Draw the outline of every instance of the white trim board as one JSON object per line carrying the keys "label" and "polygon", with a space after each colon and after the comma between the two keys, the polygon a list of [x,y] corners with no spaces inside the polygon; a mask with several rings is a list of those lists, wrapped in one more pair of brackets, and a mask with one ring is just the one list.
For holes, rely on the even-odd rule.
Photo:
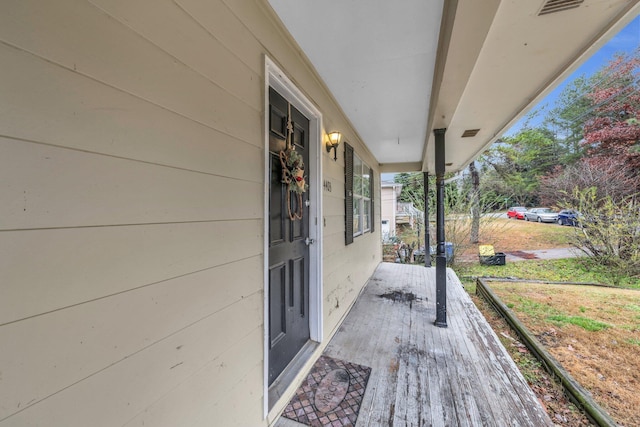
{"label": "white trim board", "polygon": [[322,157],[321,153],[322,143],[322,115],[309,99],[303,94],[271,59],[265,56],[264,115],[264,235],[263,243],[264,275],[264,379],[263,395],[264,417],[268,417],[269,409],[268,395],[269,339],[269,301],[268,288],[269,278],[268,265],[269,244],[268,240],[269,220],[269,158],[268,154],[269,122],[269,87],[273,87],[309,119],[310,143],[310,157],[307,171],[310,178],[309,195],[310,204],[309,238],[314,239],[315,243],[310,245],[309,304],[309,315],[310,339],[320,344],[323,340],[322,255]]}

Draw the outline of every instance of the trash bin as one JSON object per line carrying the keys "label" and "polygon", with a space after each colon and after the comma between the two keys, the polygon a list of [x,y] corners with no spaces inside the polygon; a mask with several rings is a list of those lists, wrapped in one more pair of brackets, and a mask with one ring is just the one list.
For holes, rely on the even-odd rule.
{"label": "trash bin", "polygon": [[[454,244],[451,242],[445,242],[445,253],[446,261],[449,262],[453,259],[454,253]],[[430,253],[432,257],[436,255],[437,255],[437,247],[438,246],[434,245],[430,247]]]}
{"label": "trash bin", "polygon": [[454,253],[454,244],[451,242],[445,242],[445,254],[447,262],[449,262],[453,259]]}
{"label": "trash bin", "polygon": [[505,265],[506,261],[505,262],[506,255],[501,252],[496,253],[492,245],[479,245],[479,259],[481,265],[489,265],[494,266],[501,265]]}
{"label": "trash bin", "polygon": [[495,253],[495,255],[491,256],[481,256],[480,259],[480,264],[483,265],[492,266],[496,266],[505,265],[506,263],[505,258],[506,260],[506,256],[504,253],[498,252],[499,253]]}

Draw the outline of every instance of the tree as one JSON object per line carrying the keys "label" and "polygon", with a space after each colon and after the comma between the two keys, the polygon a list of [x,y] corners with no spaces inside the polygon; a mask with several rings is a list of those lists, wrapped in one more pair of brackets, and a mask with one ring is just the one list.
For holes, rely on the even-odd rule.
{"label": "tree", "polygon": [[494,145],[485,157],[486,161],[491,164],[506,188],[511,190],[510,199],[514,200],[516,204],[523,205],[536,204],[538,200],[538,178],[543,175],[553,170],[561,153],[562,149],[556,142],[552,132],[547,129],[524,129],[512,137],[506,137]]}
{"label": "tree", "polygon": [[[471,172],[471,180],[465,178],[445,183],[445,231],[446,241],[452,244],[453,254],[449,262],[454,265],[459,254],[471,247],[473,243],[478,243],[481,234],[491,234],[502,224],[493,216],[482,217],[482,212],[487,212],[496,206],[495,194],[491,193],[488,198],[484,196],[480,187],[480,174],[476,168],[476,173]],[[401,173],[395,175],[395,182],[404,184],[399,200],[403,202],[413,202],[414,206],[422,210],[424,203],[423,173]],[[402,243],[398,257],[402,260],[409,260],[411,252],[416,248],[410,242],[416,241],[415,236],[411,234],[414,230],[404,230],[407,232],[401,236]],[[435,177],[431,175],[430,180],[429,210],[432,214],[436,212]],[[435,230],[432,226],[430,241],[435,244]],[[475,167],[475,161],[470,165],[470,169]],[[475,226],[472,217],[478,220]],[[471,237],[475,233],[476,237]]]}
{"label": "tree", "polygon": [[400,173],[395,175],[394,182],[402,184],[401,193],[398,200],[401,202],[409,203],[413,203],[413,206],[424,212],[424,193],[423,172],[412,172],[410,173]]}
{"label": "tree", "polygon": [[471,205],[471,209],[472,221],[470,233],[470,241],[474,244],[479,242],[480,216],[480,179],[479,174],[476,168],[475,161],[472,161],[469,165],[469,170],[471,177],[471,190],[469,194]]}
{"label": "tree", "polygon": [[633,178],[629,167],[625,166],[624,159],[612,157],[594,157],[592,158],[585,158],[574,164],[563,168],[558,166],[551,172],[540,178],[540,195],[542,204],[567,208],[573,207],[579,202],[575,197],[577,191],[582,191],[593,187],[595,199],[602,200],[608,197],[615,201],[620,200],[633,194],[638,186],[638,178]]}
{"label": "tree", "polygon": [[601,156],[616,157],[621,159],[637,172],[640,165],[640,48],[632,55],[619,54],[596,75],[597,83],[587,95],[593,105],[593,114],[584,124],[584,141],[590,156]]}
{"label": "tree", "polygon": [[609,266],[613,278],[619,277],[617,273],[622,272],[626,275],[640,275],[640,204],[635,194],[618,200],[614,199],[610,196],[598,197],[595,186],[581,191],[576,189],[572,196],[575,201],[575,208],[582,212],[580,227],[576,227],[572,236],[572,244],[578,249],[582,251],[597,265]]}
{"label": "tree", "polygon": [[556,141],[564,147],[564,154],[563,158],[558,159],[560,164],[572,164],[579,160],[584,155],[583,136],[583,126],[584,122],[592,117],[593,100],[587,95],[591,88],[593,78],[588,80],[584,75],[578,77],[566,85],[554,103],[554,108],[547,112],[545,116],[544,123],[547,127],[553,130],[555,134]]}

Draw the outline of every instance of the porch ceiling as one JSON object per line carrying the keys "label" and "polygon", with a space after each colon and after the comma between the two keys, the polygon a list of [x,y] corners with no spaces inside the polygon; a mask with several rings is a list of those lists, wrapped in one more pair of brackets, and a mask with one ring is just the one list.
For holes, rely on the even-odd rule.
{"label": "porch ceiling", "polygon": [[[539,16],[540,8],[550,0],[525,2],[510,0],[405,0],[401,2],[378,0],[268,0],[271,5],[325,82],[361,137],[385,171],[419,170],[434,172],[434,148],[433,129],[446,127],[446,160],[448,172],[462,169],[614,34],[640,12],[640,0],[585,0],[572,9]],[[463,138],[464,130],[480,129],[475,136]]]}

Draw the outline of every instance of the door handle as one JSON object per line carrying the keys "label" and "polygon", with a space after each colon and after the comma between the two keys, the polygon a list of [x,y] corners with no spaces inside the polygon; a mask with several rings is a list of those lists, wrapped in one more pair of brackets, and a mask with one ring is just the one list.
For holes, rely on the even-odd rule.
{"label": "door handle", "polygon": [[306,237],[305,241],[304,241],[307,246],[311,245],[312,244],[316,241],[315,240],[308,237]]}

